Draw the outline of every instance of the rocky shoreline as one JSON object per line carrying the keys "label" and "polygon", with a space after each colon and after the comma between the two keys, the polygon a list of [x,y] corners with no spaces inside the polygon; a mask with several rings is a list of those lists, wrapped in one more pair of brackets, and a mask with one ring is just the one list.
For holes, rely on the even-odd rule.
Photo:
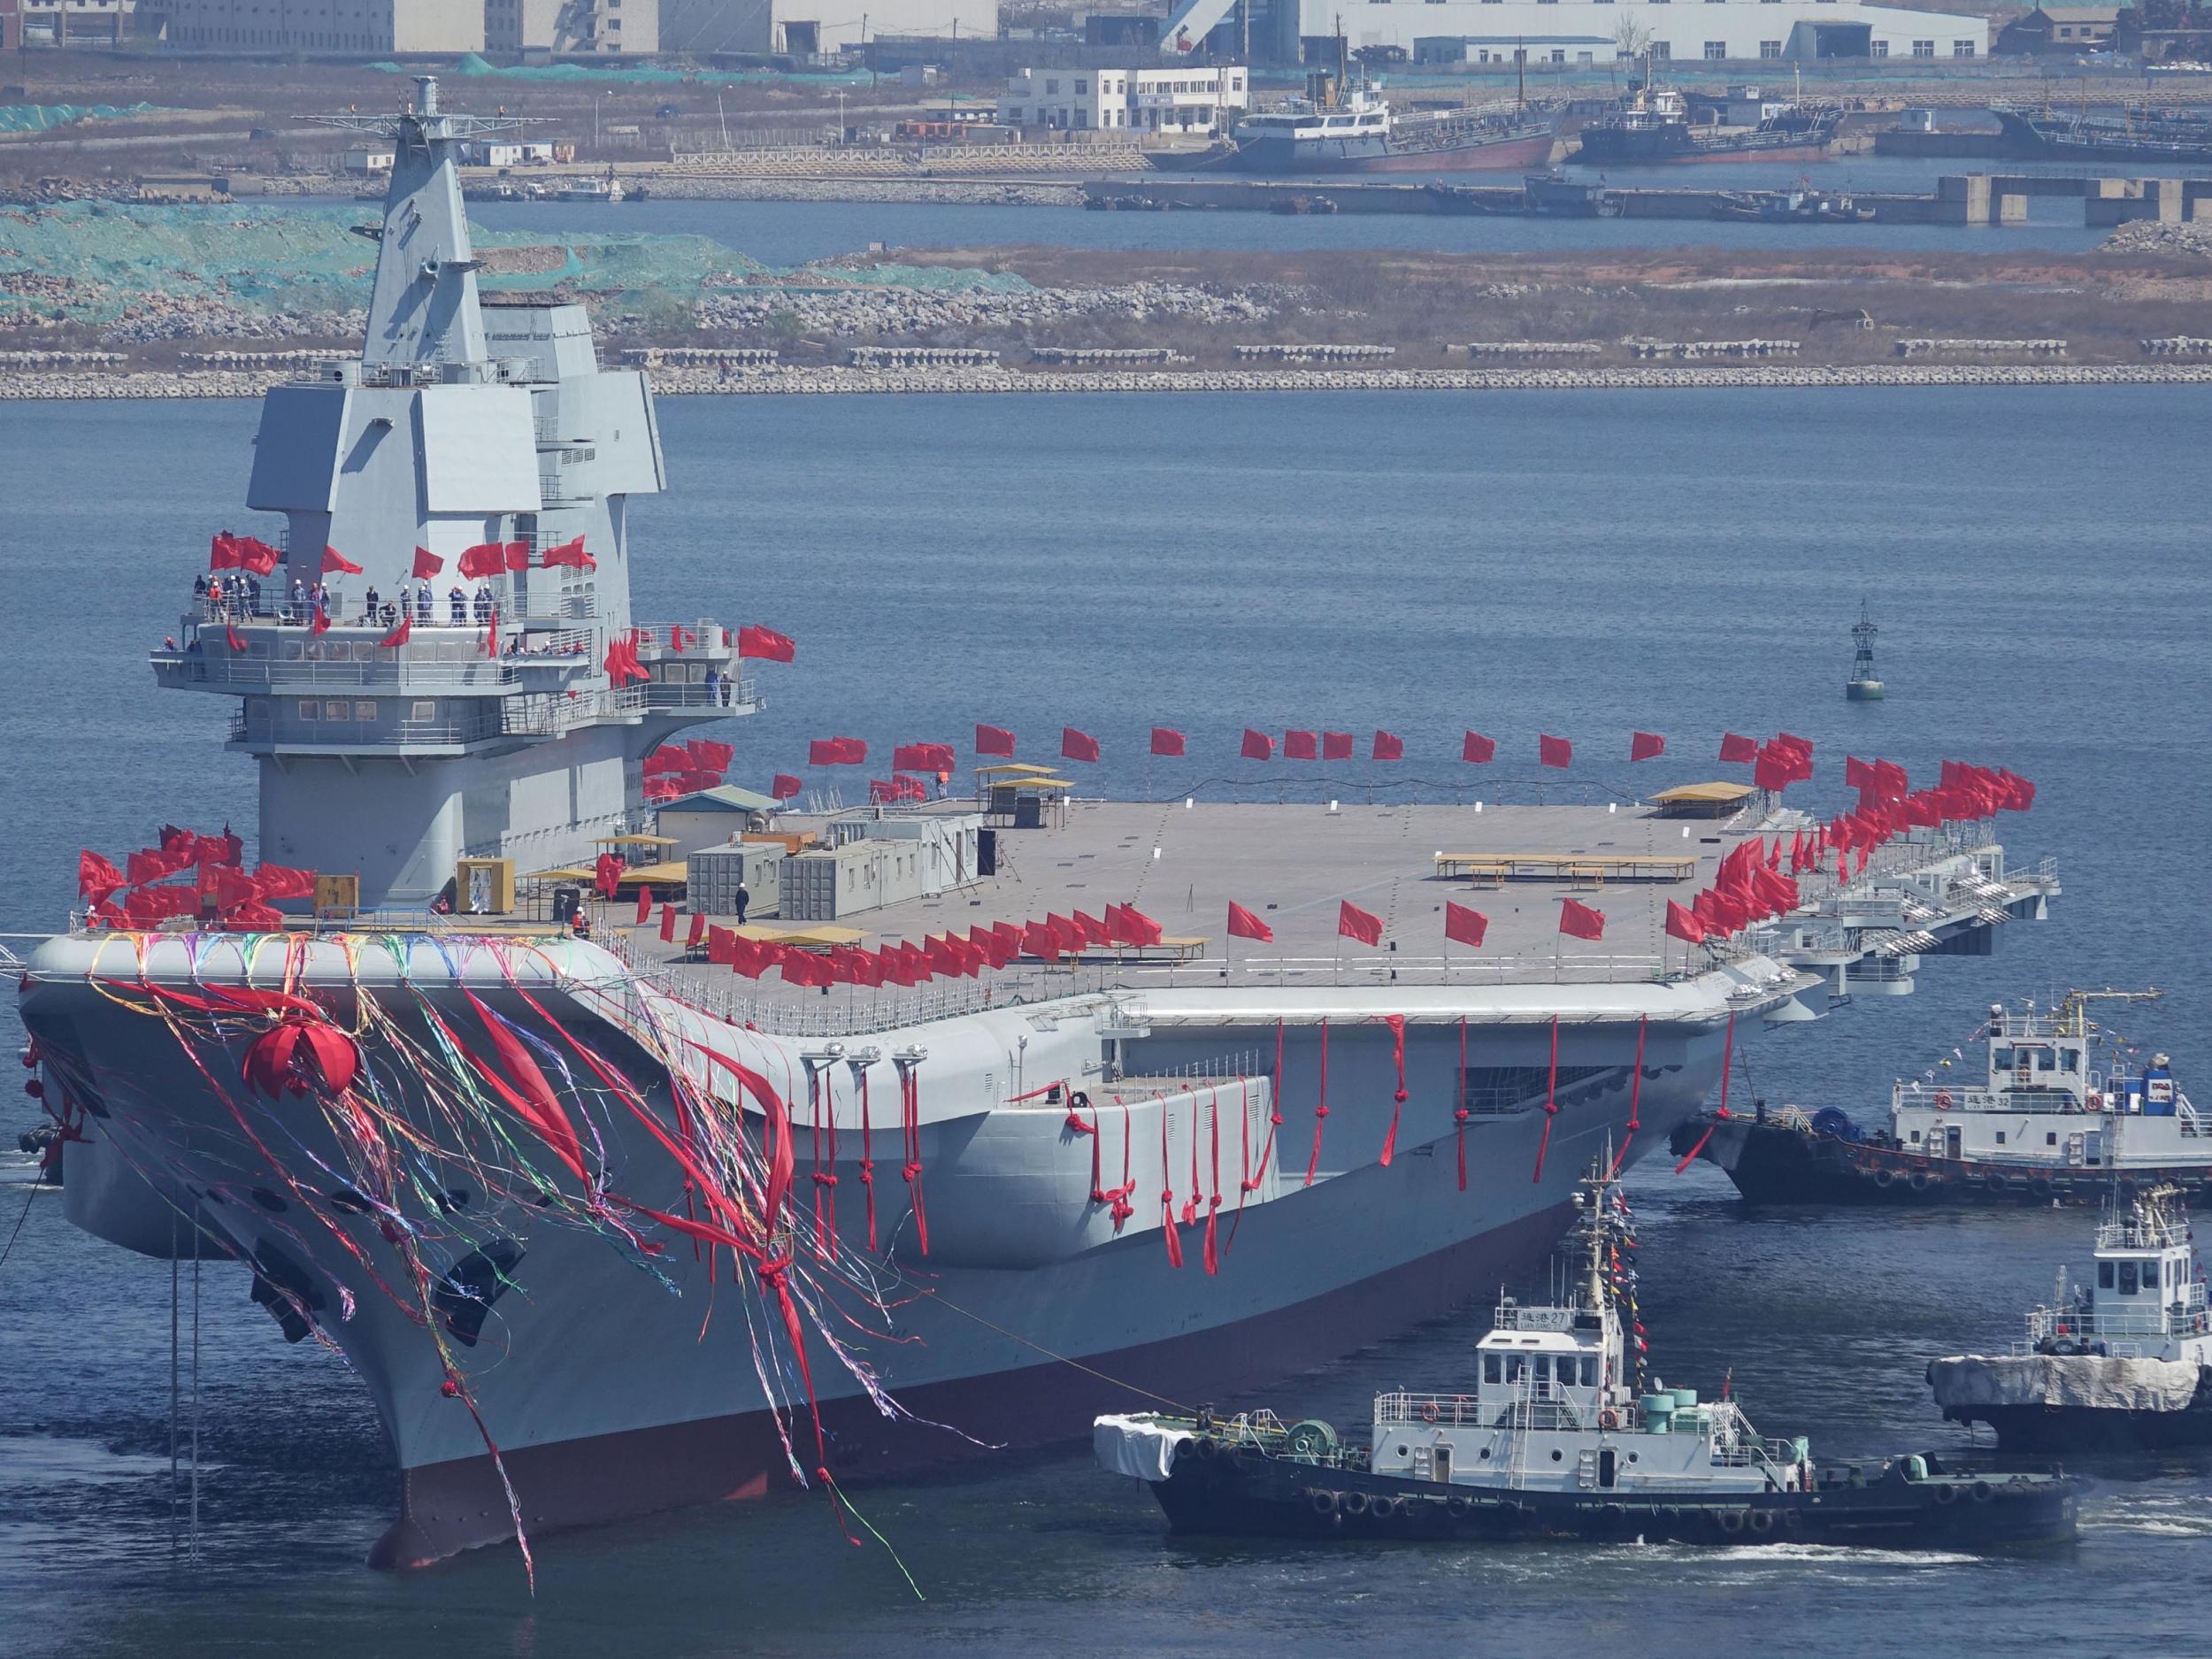
{"label": "rocky shoreline", "polygon": [[[885,394],[1187,393],[1366,391],[1647,389],[2212,384],[2212,364],[2162,363],[2140,365],[1937,365],[1640,367],[1609,369],[1435,370],[1063,371],[1024,372],[995,368],[869,370],[849,368],[656,369],[652,384],[661,396],[799,396]],[[0,401],[253,398],[289,376],[275,370],[236,370],[198,373],[0,373]]]}

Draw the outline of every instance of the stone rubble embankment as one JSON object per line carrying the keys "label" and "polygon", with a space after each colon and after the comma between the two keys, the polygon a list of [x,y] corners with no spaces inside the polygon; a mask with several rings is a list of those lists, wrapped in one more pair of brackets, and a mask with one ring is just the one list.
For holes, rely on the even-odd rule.
{"label": "stone rubble embankment", "polygon": [[[652,384],[661,396],[854,395],[937,393],[991,394],[1108,392],[1243,393],[1250,392],[2006,387],[2212,383],[2212,365],[2168,362],[2152,365],[1936,365],[1780,366],[1491,370],[1299,370],[1025,373],[1001,368],[873,371],[842,367],[781,367],[757,370],[666,369],[655,372]],[[281,371],[241,370],[196,373],[0,373],[0,400],[251,398],[290,376]]]}

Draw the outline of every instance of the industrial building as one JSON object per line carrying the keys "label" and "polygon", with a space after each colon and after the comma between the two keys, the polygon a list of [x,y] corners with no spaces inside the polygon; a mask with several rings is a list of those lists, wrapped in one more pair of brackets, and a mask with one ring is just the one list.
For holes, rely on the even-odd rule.
{"label": "industrial building", "polygon": [[1199,67],[1189,65],[1152,69],[1025,69],[1010,79],[997,102],[995,121],[1002,126],[1063,130],[1115,130],[1203,134],[1226,127],[1228,111],[1245,108],[1248,101],[1247,70],[1240,65]]}
{"label": "industrial building", "polygon": [[1371,0],[1348,9],[1334,0],[1178,0],[1163,38],[1220,55],[1250,54],[1257,61],[1327,63],[1335,58],[1340,19],[1349,49],[1392,48],[1428,64],[1509,65],[1524,50],[1529,65],[1592,67],[1650,56],[1656,60],[1728,63],[1898,58],[1964,60],[1988,57],[1991,32],[1985,18],[1839,0],[1701,0],[1694,4],[1651,0]]}
{"label": "industrial building", "polygon": [[62,46],[81,47],[116,46],[134,30],[134,0],[9,0],[0,10],[0,47]]}
{"label": "industrial building", "polygon": [[830,4],[830,0],[659,0],[660,50],[688,54],[729,53],[802,57],[853,50],[882,37],[909,35],[989,40],[996,36],[1000,27],[999,0],[869,0],[866,4]]}
{"label": "industrial building", "polygon": [[167,42],[173,47],[216,50],[288,50],[335,53],[446,53],[484,50],[486,10],[479,4],[455,4],[452,0],[167,0]]}
{"label": "industrial building", "polygon": [[487,49],[495,52],[544,53],[557,57],[646,55],[661,50],[661,0],[484,0],[483,25]]}

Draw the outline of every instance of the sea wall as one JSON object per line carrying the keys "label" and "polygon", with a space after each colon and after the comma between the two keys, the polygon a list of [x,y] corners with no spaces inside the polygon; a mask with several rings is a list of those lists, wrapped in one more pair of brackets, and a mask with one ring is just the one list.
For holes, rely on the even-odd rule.
{"label": "sea wall", "polygon": [[[1663,367],[1495,370],[1340,370],[1297,368],[1241,371],[1054,372],[946,368],[880,371],[851,368],[660,369],[651,374],[660,396],[840,395],[934,393],[997,394],[1108,392],[1202,393],[1248,392],[1755,388],[2212,384],[2212,364],[2163,361],[2142,365],[1925,365]],[[288,376],[265,370],[184,373],[0,373],[0,400],[253,398]]]}

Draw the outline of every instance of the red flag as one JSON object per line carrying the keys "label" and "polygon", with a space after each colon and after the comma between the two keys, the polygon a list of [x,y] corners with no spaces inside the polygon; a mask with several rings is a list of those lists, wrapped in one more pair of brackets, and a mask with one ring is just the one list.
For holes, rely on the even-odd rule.
{"label": "red flag", "polygon": [[1062,950],[1061,942],[1055,931],[1043,923],[1031,922],[1024,927],[1022,934],[1022,949],[1026,953],[1048,962],[1056,961]]}
{"label": "red flag", "polygon": [[506,569],[504,544],[499,541],[471,545],[461,553],[458,565],[458,574],[464,578],[479,579],[503,574]]}
{"label": "red flag", "polygon": [[1275,741],[1271,735],[1247,727],[1243,733],[1240,754],[1242,759],[1271,760],[1275,750]]}
{"label": "red flag", "polygon": [[1403,759],[1403,741],[1399,736],[1379,729],[1374,733],[1371,758],[1377,761],[1395,761]]}
{"label": "red flag", "polygon": [[567,542],[547,548],[541,556],[541,566],[548,568],[565,566],[585,570],[596,570],[596,560],[585,550],[584,536],[580,534]]}
{"label": "red flag", "polygon": [[417,580],[427,580],[441,574],[445,560],[419,545],[414,550],[411,577]]}
{"label": "red flag", "polygon": [[1566,768],[1571,765],[1572,749],[1571,741],[1546,734],[1540,734],[1540,764],[1548,767]]}
{"label": "red flag", "polygon": [[247,651],[246,642],[232,623],[226,621],[225,631],[227,646],[232,653],[241,655]]}
{"label": "red flag", "polygon": [[1792,780],[1789,767],[1786,759],[1770,752],[1763,750],[1755,766],[1755,783],[1759,789],[1779,792],[1784,789]]}
{"label": "red flag", "polygon": [[1286,759],[1298,760],[1315,760],[1318,752],[1317,735],[1313,731],[1291,730],[1286,732],[1283,745],[1284,755]]}
{"label": "red flag", "polygon": [[104,900],[126,885],[123,874],[104,856],[88,849],[81,851],[79,872],[80,895],[96,902]]}
{"label": "red flag", "polygon": [[1082,935],[1084,944],[1107,946],[1116,942],[1105,922],[1078,909],[1073,913],[1073,920]]}
{"label": "red flag", "polygon": [[1471,731],[1465,733],[1463,744],[1463,762],[1477,764],[1487,764],[1494,759],[1496,747],[1494,740]]}
{"label": "red flag", "polygon": [[515,540],[501,544],[503,570],[510,572],[526,572],[529,567],[530,547],[526,541]]}
{"label": "red flag", "polygon": [[240,565],[240,546],[237,539],[227,533],[219,532],[211,536],[209,570],[212,572],[238,568]]}
{"label": "red flag", "polygon": [[1446,904],[1445,928],[1447,939],[1475,948],[1482,947],[1486,932],[1487,919],[1486,916],[1470,908],[1448,901]]}
{"label": "red flag", "polygon": [[320,574],[340,573],[361,574],[363,567],[346,557],[326,544],[323,551],[320,566]]}
{"label": "red flag", "polygon": [[1156,757],[1183,757],[1187,752],[1184,734],[1179,730],[1156,726],[1151,729],[1150,754]]}
{"label": "red flag", "polygon": [[772,794],[776,800],[780,801],[795,798],[803,792],[803,783],[800,778],[787,774],[778,773],[774,775],[772,785]]}
{"label": "red flag", "polygon": [[979,723],[975,727],[974,749],[978,755],[1011,758],[1015,753],[1015,736],[1011,730]]}
{"label": "red flag", "polygon": [[1340,901],[1338,933],[1341,936],[1348,937],[1371,947],[1380,945],[1383,924],[1380,918],[1364,910],[1347,901]]}
{"label": "red flag", "polygon": [[1670,899],[1666,905],[1664,930],[1667,934],[1693,944],[1703,943],[1709,931],[1705,922],[1692,910]]}
{"label": "red flag", "polygon": [[1129,904],[1109,907],[1107,920],[1116,937],[1115,942],[1135,946],[1158,945],[1164,935],[1161,924]]}
{"label": "red flag", "polygon": [[238,567],[254,575],[265,577],[271,574],[284,557],[280,549],[254,537],[248,536],[236,539],[235,545],[238,550]]}
{"label": "red flag", "polygon": [[384,649],[396,649],[405,645],[411,637],[411,615],[403,614],[397,625],[378,641],[379,647]]}
{"label": "red flag", "polygon": [[1354,752],[1354,739],[1348,733],[1323,732],[1322,736],[1322,758],[1325,761],[1351,759]]}
{"label": "red flag", "polygon": [[499,626],[497,608],[495,604],[489,608],[487,630],[483,642],[483,649],[485,657],[495,658],[499,656]]}
{"label": "red flag", "polygon": [[809,764],[817,766],[864,764],[867,753],[865,741],[841,736],[810,741]]}
{"label": "red flag", "polygon": [[795,661],[795,646],[790,638],[772,629],[759,625],[747,625],[739,629],[738,654],[741,658],[749,657],[787,663]]}
{"label": "red flag", "polygon": [[895,771],[931,772],[950,769],[951,751],[947,746],[926,743],[910,743],[895,746],[893,766]]}
{"label": "red flag", "polygon": [[685,945],[686,951],[698,950],[705,935],[708,925],[707,917],[703,912],[695,912],[692,916],[688,926]]}
{"label": "red flag", "polygon": [[675,943],[675,909],[672,903],[664,902],[660,906],[659,937],[664,943]]}
{"label": "red flag", "polygon": [[1253,912],[1231,900],[1228,904],[1227,931],[1232,936],[1241,937],[1269,943],[1273,942],[1274,937],[1271,927]]}
{"label": "red flag", "polygon": [[1564,898],[1558,930],[1563,934],[1591,941],[1602,939],[1605,919],[1603,914],[1571,898]]}
{"label": "red flag", "polygon": [[253,878],[263,898],[310,897],[315,891],[315,876],[311,871],[263,862],[257,866]]}
{"label": "red flag", "polygon": [[1630,755],[1631,761],[1640,761],[1657,757],[1663,753],[1666,741],[1663,735],[1643,732],[1632,733]]}
{"label": "red flag", "polygon": [[642,926],[649,920],[653,901],[653,893],[650,884],[641,884],[637,897],[637,909],[634,920],[636,926]]}
{"label": "red flag", "polygon": [[332,624],[326,605],[319,599],[314,605],[310,627],[311,635],[319,635],[328,631]]}
{"label": "red flag", "polygon": [[1876,781],[1874,768],[1855,757],[1847,756],[1844,767],[1844,781],[1847,787],[1855,789],[1863,789],[1872,787]]}
{"label": "red flag", "polygon": [[1759,747],[1755,740],[1731,733],[1724,735],[1720,744],[1719,758],[1723,763],[1747,764],[1755,763],[1758,759]]}
{"label": "red flag", "polygon": [[1094,738],[1073,727],[1064,727],[1061,755],[1064,758],[1090,763],[1099,762],[1100,757],[1100,745]]}

